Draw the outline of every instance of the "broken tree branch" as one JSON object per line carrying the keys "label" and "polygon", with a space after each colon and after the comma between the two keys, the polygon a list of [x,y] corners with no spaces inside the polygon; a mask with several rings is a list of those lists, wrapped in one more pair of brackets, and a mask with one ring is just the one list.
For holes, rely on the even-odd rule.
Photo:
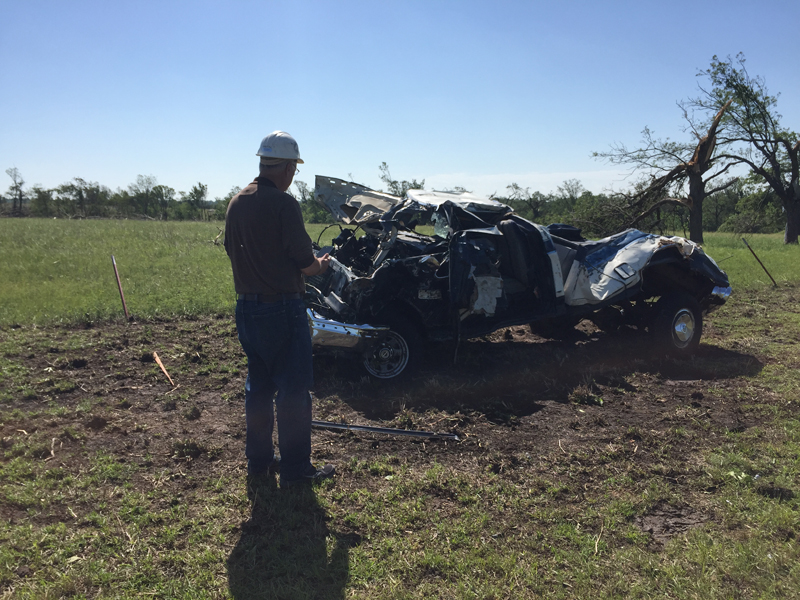
{"label": "broken tree branch", "polygon": [[710,190],[707,192],[709,196],[722,191],[733,185],[739,181],[739,177],[735,177],[727,182]]}
{"label": "broken tree branch", "polygon": [[175,384],[168,373],[163,364],[161,360],[155,351],[153,353],[153,357],[156,362],[169,381],[172,386],[175,387]]}
{"label": "broken tree branch", "polygon": [[45,463],[46,462],[55,458],[55,451],[54,453],[55,444],[57,440],[57,438],[52,438],[50,449],[50,456],[46,458],[45,459]]}
{"label": "broken tree branch", "polygon": [[595,541],[595,547],[594,554],[597,555],[598,553],[598,545],[604,529],[604,521],[601,526],[601,529]]}
{"label": "broken tree branch", "polygon": [[687,203],[685,201],[675,198],[668,198],[658,201],[628,223],[626,228],[630,228],[633,227],[663,206],[668,205],[674,205],[687,207]]}

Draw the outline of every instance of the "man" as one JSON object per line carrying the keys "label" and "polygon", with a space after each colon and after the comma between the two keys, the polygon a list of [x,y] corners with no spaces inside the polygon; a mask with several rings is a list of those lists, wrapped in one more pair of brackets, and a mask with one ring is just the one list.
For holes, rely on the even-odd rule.
{"label": "man", "polygon": [[[330,256],[315,257],[310,239],[305,230],[299,203],[287,191],[302,160],[295,139],[285,132],[275,131],[263,139],[257,154],[260,158],[259,176],[230,201],[226,214],[225,247],[231,261],[237,301],[236,321],[239,340],[248,358],[248,371],[245,394],[246,424],[246,452],[249,476],[255,476],[279,469],[281,488],[333,477],[333,464],[317,469],[311,464],[311,401],[309,390],[313,385],[312,354],[309,326],[303,302],[304,287],[303,274],[311,276],[323,273],[330,263]],[[272,438],[274,424],[273,401],[274,395],[277,415],[280,457],[275,456]]]}

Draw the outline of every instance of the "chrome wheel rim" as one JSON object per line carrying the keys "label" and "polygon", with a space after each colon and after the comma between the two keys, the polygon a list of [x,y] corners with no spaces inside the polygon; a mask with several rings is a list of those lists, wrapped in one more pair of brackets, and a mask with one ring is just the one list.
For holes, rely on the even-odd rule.
{"label": "chrome wheel rim", "polygon": [[695,334],[696,324],[694,314],[688,309],[682,309],[678,311],[673,320],[672,331],[672,336],[674,344],[679,348],[684,348],[690,345]]}
{"label": "chrome wheel rim", "polygon": [[383,338],[372,350],[364,361],[364,365],[369,374],[377,378],[386,379],[398,376],[407,366],[409,359],[409,353],[408,346],[404,338],[397,333],[390,330],[385,334]]}

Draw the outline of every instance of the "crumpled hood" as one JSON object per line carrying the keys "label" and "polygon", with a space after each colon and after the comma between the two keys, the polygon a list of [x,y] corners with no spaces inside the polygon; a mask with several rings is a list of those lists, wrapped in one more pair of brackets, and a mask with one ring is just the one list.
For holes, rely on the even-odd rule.
{"label": "crumpled hood", "polygon": [[317,175],[315,179],[315,199],[326,207],[336,220],[345,224],[363,224],[377,221],[381,215],[403,201],[400,197],[385,193],[372,190],[362,185],[331,177]]}
{"label": "crumpled hood", "polygon": [[362,185],[331,177],[318,175],[315,179],[315,199],[326,207],[336,220],[345,224],[364,224],[376,221],[385,213],[398,205],[405,204],[407,208],[419,210],[435,210],[448,203],[458,206],[469,212],[475,213],[504,214],[509,212],[510,208],[495,200],[474,195],[468,192],[461,193],[419,190],[409,190],[404,198],[373,190]]}

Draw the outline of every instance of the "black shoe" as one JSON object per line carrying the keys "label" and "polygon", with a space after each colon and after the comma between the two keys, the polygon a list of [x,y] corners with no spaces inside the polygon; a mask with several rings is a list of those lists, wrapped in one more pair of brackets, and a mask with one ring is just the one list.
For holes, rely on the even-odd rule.
{"label": "black shoe", "polygon": [[333,477],[335,473],[335,467],[331,464],[327,464],[320,469],[318,469],[310,465],[308,469],[300,478],[288,480],[281,478],[281,488],[285,488],[303,485],[311,485]]}
{"label": "black shoe", "polygon": [[275,474],[280,472],[280,466],[281,460],[279,455],[274,455],[273,459],[269,466],[265,469],[262,469],[258,471],[252,472],[248,470],[248,477],[251,478],[269,474]]}

